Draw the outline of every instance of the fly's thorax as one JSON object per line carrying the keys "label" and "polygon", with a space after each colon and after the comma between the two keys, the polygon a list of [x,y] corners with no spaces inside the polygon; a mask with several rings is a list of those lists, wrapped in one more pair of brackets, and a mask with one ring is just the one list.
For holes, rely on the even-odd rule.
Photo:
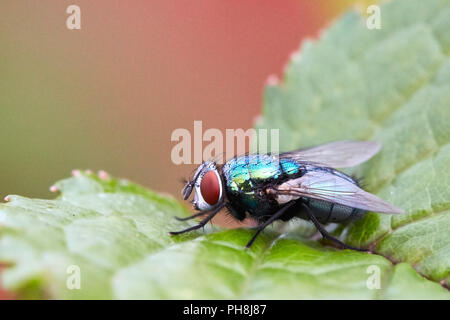
{"label": "fly's thorax", "polygon": [[284,180],[299,174],[301,170],[300,166],[295,161],[288,159],[280,159],[274,156],[264,154],[264,155],[254,154],[256,155],[248,155],[234,158],[225,163],[222,169],[223,176],[227,197],[234,205],[239,206],[244,210],[256,214],[265,214],[278,205],[271,195],[267,194],[266,190],[267,186],[280,183]]}
{"label": "fly's thorax", "polygon": [[275,182],[280,182],[280,179],[287,179],[297,175],[302,169],[298,163],[290,159],[280,159],[274,156],[264,154],[262,155],[257,154],[253,155],[249,155],[233,158],[225,163],[222,170],[226,184],[234,191],[241,191],[248,192],[254,189],[255,186],[262,183]]}

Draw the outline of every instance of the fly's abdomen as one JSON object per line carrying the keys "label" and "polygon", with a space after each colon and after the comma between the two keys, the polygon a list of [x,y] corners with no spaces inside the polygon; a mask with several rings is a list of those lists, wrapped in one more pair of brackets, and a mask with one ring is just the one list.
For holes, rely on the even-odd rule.
{"label": "fly's abdomen", "polygon": [[320,222],[324,224],[332,222],[339,223],[347,221],[356,220],[362,217],[365,213],[365,211],[360,209],[354,208],[333,203],[309,198],[310,199],[304,199],[304,201],[309,207],[313,212],[316,217]]}

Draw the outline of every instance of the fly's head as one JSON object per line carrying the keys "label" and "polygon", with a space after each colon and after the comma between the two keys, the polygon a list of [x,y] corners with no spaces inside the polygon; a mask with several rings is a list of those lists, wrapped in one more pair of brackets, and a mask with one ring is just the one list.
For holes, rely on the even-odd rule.
{"label": "fly's head", "polygon": [[188,181],[182,190],[182,194],[185,201],[189,198],[193,190],[195,190],[194,198],[192,202],[195,209],[201,211],[208,211],[218,206],[223,203],[223,187],[221,178],[217,168],[215,162],[209,161],[201,164],[195,172],[192,179]]}

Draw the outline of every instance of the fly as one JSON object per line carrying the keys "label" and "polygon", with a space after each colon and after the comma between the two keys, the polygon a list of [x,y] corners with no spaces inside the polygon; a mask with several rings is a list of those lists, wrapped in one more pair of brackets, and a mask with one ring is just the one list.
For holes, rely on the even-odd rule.
{"label": "fly", "polygon": [[322,225],[330,222],[341,223],[358,219],[369,211],[394,214],[402,213],[404,211],[363,190],[355,179],[335,169],[353,167],[366,161],[375,155],[381,148],[380,143],[368,141],[338,141],[319,146],[282,153],[276,156],[269,154],[253,154],[235,157],[219,167],[214,161],[207,161],[200,165],[181,191],[186,201],[195,189],[193,205],[198,212],[186,218],[176,218],[180,220],[187,220],[199,217],[204,217],[198,225],[176,232],[170,232],[171,236],[201,228],[225,207],[235,219],[241,221],[249,216],[257,221],[256,233],[246,245],[248,249],[257,237],[265,228],[276,220],[287,221],[295,217],[310,220],[324,237],[345,248],[361,251],[365,250],[347,245],[329,234]]}

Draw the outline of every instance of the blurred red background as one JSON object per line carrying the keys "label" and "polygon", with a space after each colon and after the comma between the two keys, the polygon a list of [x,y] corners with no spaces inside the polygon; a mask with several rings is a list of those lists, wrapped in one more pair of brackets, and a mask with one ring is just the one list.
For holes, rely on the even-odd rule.
{"label": "blurred red background", "polygon": [[[158,191],[166,192],[180,198],[180,178],[188,175],[194,166],[171,164],[170,151],[175,144],[170,140],[172,131],[177,128],[193,129],[193,120],[203,120],[203,128],[251,128],[255,117],[261,113],[263,87],[268,76],[274,74],[281,77],[283,68],[291,52],[298,49],[304,37],[313,37],[350,5],[368,1],[342,0],[292,0],[278,1],[258,0],[240,1],[236,0],[218,1],[207,0],[151,1],[20,1],[0,2],[0,100],[1,120],[0,195],[17,194],[33,197],[51,197],[48,189],[54,182],[69,175],[73,168],[106,170],[114,175],[128,178]],[[65,23],[67,18],[66,9],[71,3],[81,7],[81,30],[67,30]]]}

